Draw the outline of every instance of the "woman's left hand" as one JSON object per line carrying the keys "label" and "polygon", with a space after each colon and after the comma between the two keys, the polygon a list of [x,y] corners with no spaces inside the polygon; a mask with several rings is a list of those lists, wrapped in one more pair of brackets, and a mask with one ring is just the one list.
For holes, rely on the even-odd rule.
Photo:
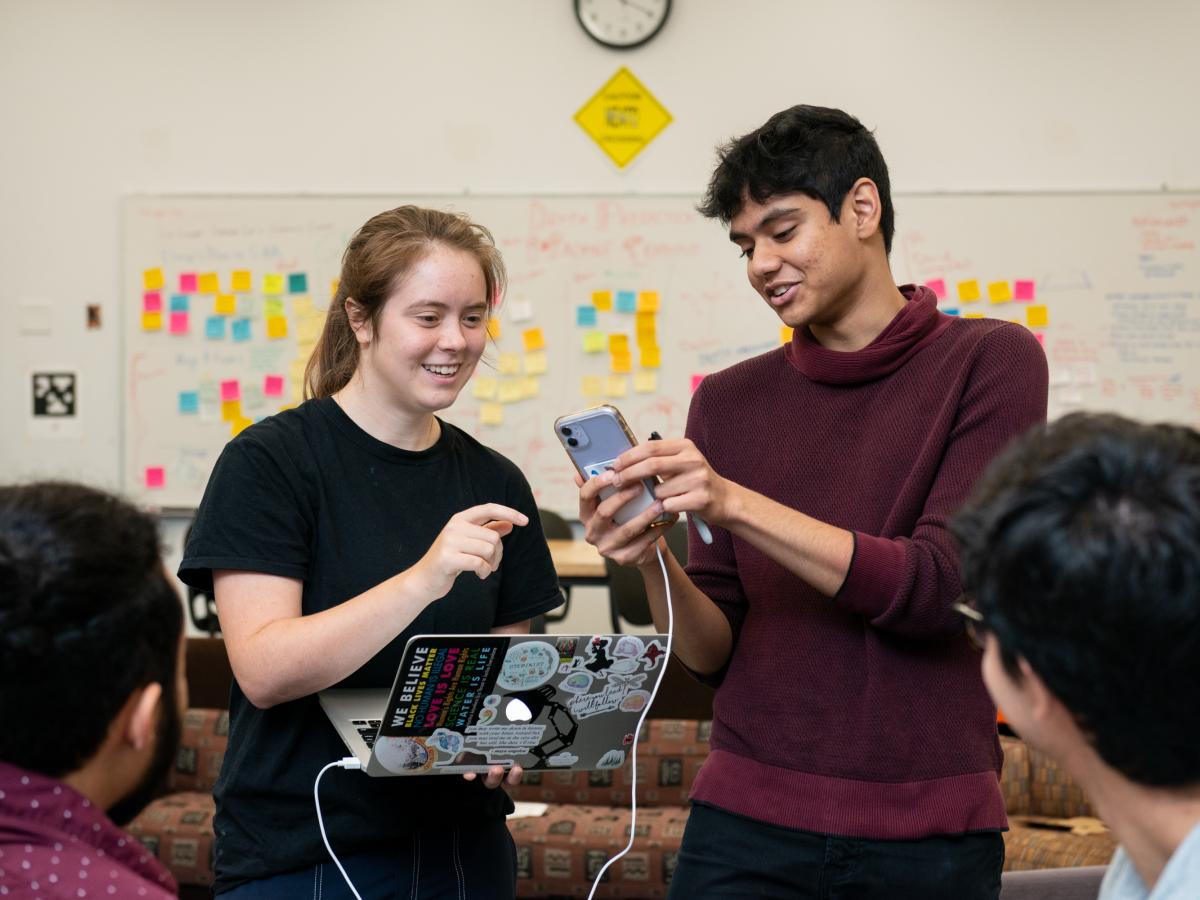
{"label": "woman's left hand", "polygon": [[[512,786],[519,785],[523,775],[523,768],[517,764],[506,772],[505,767],[497,765],[490,768],[483,779],[486,787],[493,789],[499,786],[503,783]],[[476,779],[478,773],[469,772],[463,774],[464,779],[470,781]]]}

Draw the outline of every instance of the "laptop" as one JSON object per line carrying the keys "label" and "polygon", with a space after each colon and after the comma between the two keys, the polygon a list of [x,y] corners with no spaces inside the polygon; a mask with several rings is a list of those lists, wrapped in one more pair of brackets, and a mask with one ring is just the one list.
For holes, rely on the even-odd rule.
{"label": "laptop", "polygon": [[359,759],[368,776],[391,776],[485,772],[491,767],[520,765],[530,771],[615,769],[623,765],[632,746],[638,721],[666,664],[666,635],[417,635],[407,642],[392,689],[329,689],[318,694],[321,706],[353,756]]}

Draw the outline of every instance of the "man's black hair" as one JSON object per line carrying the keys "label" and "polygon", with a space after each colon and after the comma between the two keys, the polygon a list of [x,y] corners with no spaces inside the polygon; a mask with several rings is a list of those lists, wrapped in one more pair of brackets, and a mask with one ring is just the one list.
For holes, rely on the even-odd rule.
{"label": "man's black hair", "polygon": [[1196,717],[1196,688],[1200,683],[1200,433],[1183,426],[1139,424],[1116,415],[1072,414],[1024,436],[991,465],[952,527],[961,547],[962,584],[1002,649],[1005,669],[1019,680],[1018,658],[1023,658],[1067,708],[1104,761],[1133,781],[1154,786],[1184,786],[1200,782],[1200,717]]}
{"label": "man's black hair", "polygon": [[100,490],[70,483],[44,482],[0,488],[0,760],[57,778],[77,770],[98,751],[112,721],[135,689],[156,681],[164,687],[162,717],[176,724],[175,683],[182,615],[182,604],[164,573],[155,521],[128,503]]}
{"label": "man's black hair", "polygon": [[759,128],[718,148],[719,161],[698,211],[727,225],[741,209],[746,195],[760,205],[772,197],[799,192],[825,204],[834,223],[839,221],[843,201],[858,178],[868,178],[876,184],[881,202],[880,228],[886,252],[890,253],[894,232],[894,213],[887,167],[873,134],[854,117],[838,109],[800,105],[778,112]]}

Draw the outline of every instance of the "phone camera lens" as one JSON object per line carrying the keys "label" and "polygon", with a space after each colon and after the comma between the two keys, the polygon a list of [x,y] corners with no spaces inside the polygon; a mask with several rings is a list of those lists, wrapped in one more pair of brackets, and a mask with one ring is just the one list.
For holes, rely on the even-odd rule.
{"label": "phone camera lens", "polygon": [[560,429],[563,435],[568,437],[572,435],[572,428],[564,426]]}
{"label": "phone camera lens", "polygon": [[575,437],[571,437],[567,439],[568,446],[574,447],[578,445],[578,441]]}

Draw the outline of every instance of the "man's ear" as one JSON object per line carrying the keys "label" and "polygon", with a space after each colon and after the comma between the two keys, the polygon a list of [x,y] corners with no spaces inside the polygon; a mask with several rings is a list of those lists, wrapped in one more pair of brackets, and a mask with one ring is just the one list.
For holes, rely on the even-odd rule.
{"label": "man's ear", "polygon": [[851,223],[859,240],[865,240],[878,233],[882,211],[882,206],[877,186],[870,178],[862,177],[854,183],[843,204],[843,216],[849,214],[852,218]]}
{"label": "man's ear", "polygon": [[344,302],[344,307],[350,327],[360,345],[366,347],[371,341],[373,333],[370,317],[365,309],[353,298],[347,297]]}
{"label": "man's ear", "polygon": [[161,703],[163,692],[162,685],[155,681],[136,689],[127,701],[129,712],[124,735],[125,741],[135,750],[142,750],[152,742],[156,733],[158,715],[163,714]]}
{"label": "man's ear", "polygon": [[1065,710],[1061,703],[1024,657],[1018,657],[1017,661],[1022,675],[1021,689],[1025,692],[1028,712],[1033,720],[1043,724],[1060,712]]}

